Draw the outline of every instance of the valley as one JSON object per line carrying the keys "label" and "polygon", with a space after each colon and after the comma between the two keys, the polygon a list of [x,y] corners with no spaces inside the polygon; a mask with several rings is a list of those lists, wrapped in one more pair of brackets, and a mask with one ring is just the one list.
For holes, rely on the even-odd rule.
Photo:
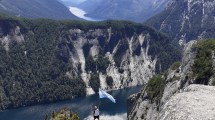
{"label": "valley", "polygon": [[[171,0],[119,0],[115,1],[111,0],[84,0],[86,1],[79,2],[76,4],[70,3],[69,5],[67,1],[63,1],[63,2],[66,6],[70,7],[70,6],[78,8],[86,12],[85,17],[92,18],[96,18],[100,20],[128,20],[136,22],[143,22],[160,12],[164,9]],[[89,19],[84,19],[87,20]]]}
{"label": "valley", "polygon": [[[75,113],[69,115],[77,115],[82,119],[92,118],[91,111],[91,107],[101,102],[101,116],[107,120],[121,119],[136,120],[167,120],[178,119],[182,120],[193,119],[215,119],[214,115],[215,67],[215,44],[214,40],[215,20],[215,2],[211,0],[95,0],[31,0],[33,1],[23,0],[22,2],[15,0],[0,0],[0,35],[0,111],[0,118],[5,118],[5,120],[34,119],[39,120],[46,116],[46,120],[58,117],[72,119],[68,117],[68,109],[61,110],[65,106],[71,108]],[[115,104],[100,98],[98,94],[99,89],[106,91],[111,95],[105,94],[108,99],[112,95],[116,99],[117,103]],[[57,114],[51,113],[58,110]],[[79,120],[77,117],[73,120]]]}
{"label": "valley", "polygon": [[[24,120],[22,119],[29,120],[31,119],[36,120],[44,120],[46,114],[51,115],[52,111],[57,111],[62,108],[67,108],[72,109],[73,112],[77,113],[81,120],[84,120],[84,118],[91,118],[92,120],[92,110],[93,106],[98,104],[99,102],[98,98],[98,94],[94,94],[96,95],[84,96],[77,98],[59,102],[43,104],[31,106],[24,107],[16,109],[11,109],[0,112],[0,116],[6,120]],[[119,101],[115,104],[109,102],[105,100],[101,101],[100,109],[102,112],[102,118],[108,120],[113,119],[122,120],[126,119],[127,115],[126,100],[128,96],[137,92],[142,88],[142,86],[139,86],[135,87],[125,88],[118,90],[109,91],[109,93],[114,94],[114,97]],[[114,110],[110,108],[115,108]],[[13,114],[13,116],[10,115]]]}

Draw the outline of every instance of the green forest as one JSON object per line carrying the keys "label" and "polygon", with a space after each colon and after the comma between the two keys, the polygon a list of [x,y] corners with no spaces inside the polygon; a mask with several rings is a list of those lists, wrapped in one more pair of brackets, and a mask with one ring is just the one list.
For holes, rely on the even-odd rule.
{"label": "green forest", "polygon": [[[194,59],[194,64],[192,68],[193,72],[193,76],[192,76],[195,80],[196,85],[197,84],[201,84],[208,85],[210,80],[209,80],[213,75],[214,77],[213,60],[214,53],[215,47],[215,40],[213,39],[209,39],[211,40],[199,41],[194,47],[194,51],[195,49],[197,54],[195,60]],[[212,84],[215,85],[215,80],[214,81],[213,79]]]}

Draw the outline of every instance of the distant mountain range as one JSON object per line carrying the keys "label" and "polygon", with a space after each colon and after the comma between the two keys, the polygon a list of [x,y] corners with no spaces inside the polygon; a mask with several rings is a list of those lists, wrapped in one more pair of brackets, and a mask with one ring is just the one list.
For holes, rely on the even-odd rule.
{"label": "distant mountain range", "polygon": [[94,18],[107,19],[127,20],[130,20],[138,22],[142,22],[153,16],[158,13],[162,11],[171,0],[88,0],[82,3],[77,6],[87,12],[87,14],[86,16]]}
{"label": "distant mountain range", "polygon": [[214,38],[215,38],[215,33],[214,35],[215,29],[215,1],[211,0],[203,0],[205,1],[199,0],[173,0],[161,13],[153,17],[147,21],[146,22],[147,25],[152,26],[156,29],[162,32],[167,34],[172,39],[177,41],[179,40],[183,42],[187,42],[191,40],[201,39]]}
{"label": "distant mountain range", "polygon": [[30,18],[41,18],[58,19],[56,20],[63,19],[79,19],[79,18],[72,14],[68,9],[68,8],[58,1],[56,0],[0,0],[0,11],[5,13],[9,13],[9,14],[23,17]]}

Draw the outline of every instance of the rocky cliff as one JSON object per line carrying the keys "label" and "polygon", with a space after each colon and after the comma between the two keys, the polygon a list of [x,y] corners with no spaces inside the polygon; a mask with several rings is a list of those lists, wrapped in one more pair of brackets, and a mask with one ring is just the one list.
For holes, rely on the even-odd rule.
{"label": "rocky cliff", "polygon": [[214,40],[210,40],[206,41],[192,41],[186,44],[184,51],[183,58],[181,64],[175,63],[165,74],[160,77],[156,76],[151,79],[141,92],[137,94],[132,96],[128,99],[129,105],[134,107],[129,107],[128,112],[129,113],[128,120],[134,120],[132,119],[139,120],[143,119],[146,120],[164,120],[179,119],[183,120],[190,119],[200,119],[205,120],[210,119],[214,119],[215,117],[213,113],[214,106],[212,101],[215,100],[214,94],[215,87],[204,86],[207,85],[215,85],[214,82]]}
{"label": "rocky cliff", "polygon": [[165,33],[173,39],[181,42],[179,43],[188,42],[191,40],[202,39],[213,38],[215,37],[213,33],[214,33],[215,23],[214,21],[215,3],[213,0],[172,0],[169,4],[164,11],[148,20],[146,23],[147,24],[156,28],[156,29]]}
{"label": "rocky cliff", "polygon": [[92,22],[74,21],[59,21],[39,19],[37,20],[28,20],[1,16],[0,21],[0,39],[1,43],[0,72],[0,93],[2,105],[2,108],[24,106],[39,103],[69,99],[78,96],[97,92],[99,87],[105,89],[115,89],[143,84],[147,82],[156,72],[164,71],[173,62],[180,58],[180,53],[176,46],[172,44],[168,38],[152,29],[139,24],[123,21],[107,21],[96,23]]}

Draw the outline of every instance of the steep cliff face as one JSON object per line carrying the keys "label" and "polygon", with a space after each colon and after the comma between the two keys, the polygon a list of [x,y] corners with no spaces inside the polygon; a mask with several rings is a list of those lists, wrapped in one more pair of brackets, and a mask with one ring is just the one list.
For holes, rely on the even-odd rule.
{"label": "steep cliff face", "polygon": [[[149,120],[166,120],[177,119],[179,118],[184,120],[187,119],[214,119],[213,113],[211,111],[214,107],[213,103],[207,100],[207,98],[215,99],[213,95],[214,87],[210,87],[201,85],[196,85],[194,84],[214,85],[214,74],[212,73],[214,69],[213,65],[214,61],[213,57],[214,55],[214,40],[210,40],[206,41],[192,41],[186,44],[184,51],[183,58],[180,64],[175,64],[168,70],[166,74],[159,78],[165,82],[165,86],[159,85],[157,81],[153,84],[157,85],[156,87],[150,86],[150,84],[146,85],[146,86],[141,92],[136,95],[131,96],[128,101],[132,104],[133,107],[129,108],[129,114],[128,119],[132,120],[133,119],[142,120],[140,119]],[[207,115],[202,111],[208,111]],[[200,106],[204,103],[204,107]],[[209,57],[205,57],[205,55]],[[152,81],[153,79],[148,82]]]}
{"label": "steep cliff face", "polygon": [[[84,31],[80,29],[70,29],[67,35],[67,43],[61,47],[66,49],[68,56],[69,61],[71,62],[73,67],[72,71],[68,71],[68,75],[72,77],[71,73],[79,74],[80,72],[82,78],[85,82],[88,88],[87,92],[90,94],[93,93],[91,86],[91,79],[93,74],[97,74],[100,83],[100,87],[104,89],[113,88],[122,88],[128,86],[133,86],[146,83],[155,73],[155,72],[160,70],[157,66],[161,66],[161,70],[165,69],[166,65],[163,66],[161,62],[165,64],[162,57],[164,54],[160,50],[162,51],[166,48],[162,47],[158,48],[159,47],[153,44],[159,44],[157,39],[157,43],[154,42],[155,38],[155,34],[152,34],[145,30],[148,28],[141,28],[135,32],[128,29],[126,30],[121,34],[122,31],[120,29],[119,31],[114,28],[110,26],[110,27],[102,29],[101,28],[95,29],[91,29]],[[157,53],[155,55],[153,49],[157,49]],[[91,62],[93,61],[98,62],[98,63]],[[105,63],[99,63],[103,61]],[[161,44],[166,44],[165,42]]]}
{"label": "steep cliff face", "polygon": [[[126,37],[120,36],[118,32],[113,33],[111,27],[106,29],[92,29],[85,31],[78,29],[70,29],[68,36],[68,42],[72,44],[71,48],[70,50],[68,44],[62,47],[66,48],[70,55],[69,59],[73,66],[73,70],[69,71],[68,76],[71,73],[76,72],[77,75],[79,71],[82,78],[86,83],[87,87],[91,88],[90,82],[90,78],[91,78],[93,74],[98,74],[99,79],[101,88],[106,89],[109,87],[116,88],[120,88],[128,86],[132,86],[145,83],[150,78],[155,74],[155,66],[157,62],[157,56],[154,56],[154,58],[148,54],[148,50],[150,46],[149,44],[150,38],[149,40],[150,35],[142,33],[136,35],[132,34],[130,37],[124,36]],[[90,63],[90,59],[92,56],[92,60],[102,60],[97,62],[104,62],[104,60],[109,61],[103,65],[94,65]],[[107,77],[112,78],[110,81],[111,86],[108,86],[106,81]],[[72,35],[76,35],[76,39],[72,39]],[[147,44],[145,48],[142,48],[143,44]],[[119,37],[119,39],[114,39],[115,37]],[[78,70],[79,65],[80,69]]]}
{"label": "steep cliff face", "polygon": [[191,40],[202,39],[209,38],[213,38],[215,37],[213,33],[214,33],[215,24],[214,19],[215,6],[215,2],[211,0],[173,0],[173,1],[169,3],[169,4],[164,11],[148,20],[146,23],[147,24],[154,27],[158,30],[163,32],[167,34],[173,39],[177,41],[181,41],[179,43],[188,42]]}
{"label": "steep cliff face", "polygon": [[97,92],[99,87],[106,89],[115,89],[143,84],[147,82],[155,73],[165,70],[171,63],[180,58],[180,53],[176,46],[171,44],[168,38],[150,28],[143,26],[142,25],[124,21],[108,21],[97,23],[93,23],[73,21],[33,20],[8,18],[1,16],[0,33],[1,49],[0,65],[0,75],[1,87],[0,92],[2,108],[24,106],[38,103],[69,99],[73,97]]}

